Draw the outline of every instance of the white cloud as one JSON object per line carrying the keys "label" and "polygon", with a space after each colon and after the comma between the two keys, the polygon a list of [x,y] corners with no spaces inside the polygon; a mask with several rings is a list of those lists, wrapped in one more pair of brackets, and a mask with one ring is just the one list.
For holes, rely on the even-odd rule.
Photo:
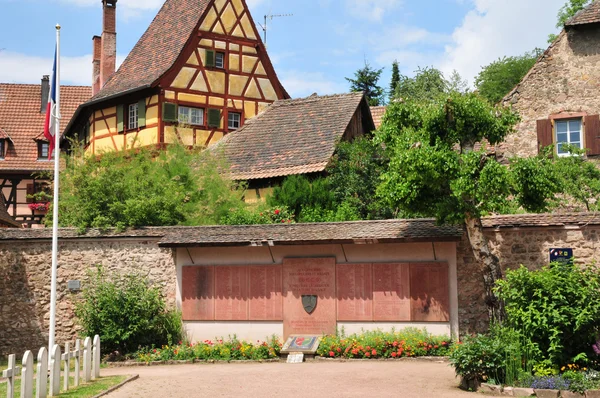
{"label": "white cloud", "polygon": [[323,73],[316,72],[286,71],[278,72],[282,84],[293,98],[304,97],[316,93],[319,95],[342,93],[347,91],[347,87],[343,84],[337,83],[327,78]]}
{"label": "white cloud", "polygon": [[555,31],[556,15],[559,8],[564,4],[564,0],[505,0],[501,1],[493,0],[471,0],[475,8],[464,17],[461,25],[455,29],[452,35],[452,43],[446,46],[445,53],[437,66],[445,73],[450,73],[454,68],[465,78],[472,82],[474,77],[478,74],[482,67],[503,56],[519,55],[538,47],[547,48],[547,35]]}
{"label": "white cloud", "polygon": [[349,13],[360,18],[365,18],[377,22],[381,21],[385,13],[388,12],[402,4],[402,0],[345,0],[345,5]]}
{"label": "white cloud", "polygon": [[[8,83],[29,83],[38,84],[43,75],[50,75],[52,72],[52,67],[53,59],[10,52],[1,51],[0,54],[0,81]],[[75,57],[61,57],[61,84],[84,85],[91,86],[92,64],[92,54]],[[124,58],[123,56],[117,56],[117,67],[121,64]]]}

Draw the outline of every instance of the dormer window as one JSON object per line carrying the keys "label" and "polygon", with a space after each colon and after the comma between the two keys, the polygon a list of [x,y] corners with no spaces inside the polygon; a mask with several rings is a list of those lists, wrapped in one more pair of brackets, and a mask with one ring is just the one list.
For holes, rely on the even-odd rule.
{"label": "dormer window", "polygon": [[51,145],[46,141],[38,141],[38,160],[48,160],[49,149],[49,145]]}

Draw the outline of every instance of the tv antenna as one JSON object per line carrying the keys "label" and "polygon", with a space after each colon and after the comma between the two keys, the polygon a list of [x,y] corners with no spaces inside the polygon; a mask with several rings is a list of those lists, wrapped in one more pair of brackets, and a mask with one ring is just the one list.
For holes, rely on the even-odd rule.
{"label": "tv antenna", "polygon": [[269,14],[271,13],[264,15],[264,25],[260,25],[264,33],[264,39],[263,41],[266,47],[267,41],[267,21],[269,20],[273,21],[273,18],[282,17],[290,17],[294,15],[292,14]]}

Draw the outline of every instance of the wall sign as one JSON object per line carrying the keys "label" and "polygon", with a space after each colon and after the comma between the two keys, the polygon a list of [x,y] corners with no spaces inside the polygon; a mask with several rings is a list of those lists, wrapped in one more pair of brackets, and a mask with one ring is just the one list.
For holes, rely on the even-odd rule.
{"label": "wall sign", "polygon": [[556,262],[564,264],[571,264],[573,259],[573,248],[553,248],[549,250],[550,256],[550,262]]}

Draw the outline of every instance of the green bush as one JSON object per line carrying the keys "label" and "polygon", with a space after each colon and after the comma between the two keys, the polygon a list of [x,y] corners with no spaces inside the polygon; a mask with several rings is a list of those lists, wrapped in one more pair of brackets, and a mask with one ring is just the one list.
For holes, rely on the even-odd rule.
{"label": "green bush", "polygon": [[223,225],[244,225],[267,224],[287,224],[294,223],[294,216],[285,206],[275,207],[269,207],[261,206],[257,208],[234,208],[232,209],[220,219],[219,223]]}
{"label": "green bush", "polygon": [[158,287],[152,287],[144,276],[137,274],[106,274],[100,266],[95,272],[91,272],[82,293],[82,300],[77,303],[75,312],[83,329],[83,335],[88,336],[100,335],[102,342],[102,353],[111,353],[118,350],[120,354],[127,354],[135,352],[140,346],[146,346],[168,344],[181,340],[183,332],[181,317],[180,313],[167,310],[161,291]]}
{"label": "green bush", "polygon": [[556,367],[572,362],[585,362],[587,358],[595,357],[592,347],[598,335],[600,324],[600,275],[593,266],[585,266],[563,265],[555,263],[535,271],[530,271],[524,267],[507,272],[505,280],[498,281],[497,294],[506,303],[507,325],[519,330],[523,336],[529,339],[541,354],[540,360],[547,359]]}

